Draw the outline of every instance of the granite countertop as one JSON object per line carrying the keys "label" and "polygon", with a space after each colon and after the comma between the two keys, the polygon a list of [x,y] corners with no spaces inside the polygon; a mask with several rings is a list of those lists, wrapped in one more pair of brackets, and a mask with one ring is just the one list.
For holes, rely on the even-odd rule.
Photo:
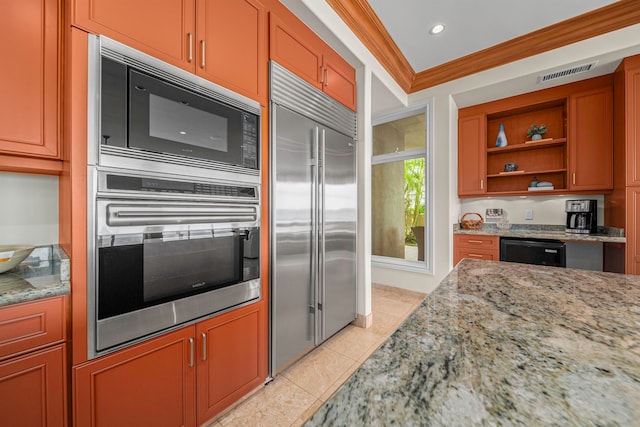
{"label": "granite countertop", "polygon": [[535,225],[513,224],[509,230],[502,230],[497,228],[496,224],[490,224],[484,223],[481,229],[477,230],[462,229],[455,223],[453,233],[456,234],[489,235],[507,237],[554,239],[563,241],[586,242],[584,243],[595,242],[626,243],[623,230],[609,227],[599,227],[597,234],[585,234],[565,233],[564,226],[550,225]]}
{"label": "granite countertop", "polygon": [[640,416],[640,277],[580,270],[490,261],[463,259],[388,340],[369,357],[364,363],[307,422],[306,426],[346,425],[459,426],[563,426],[638,425]]}
{"label": "granite countertop", "polygon": [[53,296],[68,294],[70,290],[70,265],[69,258],[59,246],[54,245],[36,247],[27,259],[11,270],[0,274],[0,306],[4,306],[17,303],[36,300]]}

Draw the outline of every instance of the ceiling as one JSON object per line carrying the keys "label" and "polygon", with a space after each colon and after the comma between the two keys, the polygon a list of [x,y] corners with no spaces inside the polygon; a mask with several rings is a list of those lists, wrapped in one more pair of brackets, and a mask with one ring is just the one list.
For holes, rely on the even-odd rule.
{"label": "ceiling", "polygon": [[[376,14],[389,34],[411,66],[416,72],[423,71],[521,36],[599,8],[615,2],[615,0],[494,0],[450,0],[446,1],[424,0],[368,0],[369,4]],[[432,26],[438,23],[445,25],[445,31],[436,35],[430,35],[429,31]]]}

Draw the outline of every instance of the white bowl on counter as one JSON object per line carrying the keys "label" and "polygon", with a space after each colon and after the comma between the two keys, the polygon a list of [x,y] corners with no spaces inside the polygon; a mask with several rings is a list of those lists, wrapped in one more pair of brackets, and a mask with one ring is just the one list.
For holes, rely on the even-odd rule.
{"label": "white bowl on counter", "polygon": [[27,245],[16,245],[12,246],[0,246],[0,273],[4,273],[12,269],[28,257],[35,247]]}

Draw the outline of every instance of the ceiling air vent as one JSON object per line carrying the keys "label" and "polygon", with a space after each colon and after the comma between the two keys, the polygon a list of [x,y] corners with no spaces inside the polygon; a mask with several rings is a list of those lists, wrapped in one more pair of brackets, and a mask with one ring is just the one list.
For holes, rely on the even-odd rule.
{"label": "ceiling air vent", "polygon": [[546,82],[552,80],[569,76],[589,71],[593,69],[597,65],[598,61],[595,61],[590,63],[576,66],[566,69],[549,73],[544,75],[538,76],[537,82],[538,84]]}

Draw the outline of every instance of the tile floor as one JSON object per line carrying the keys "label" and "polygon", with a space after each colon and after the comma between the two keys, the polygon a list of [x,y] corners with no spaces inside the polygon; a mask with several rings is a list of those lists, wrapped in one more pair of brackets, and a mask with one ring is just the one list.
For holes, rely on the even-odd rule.
{"label": "tile floor", "polygon": [[371,327],[366,329],[350,325],[281,373],[270,383],[212,421],[208,427],[253,426],[300,426],[338,389],[375,349],[381,345],[401,323],[420,303],[426,295],[396,288],[373,284],[372,289],[372,303],[373,323]]}

